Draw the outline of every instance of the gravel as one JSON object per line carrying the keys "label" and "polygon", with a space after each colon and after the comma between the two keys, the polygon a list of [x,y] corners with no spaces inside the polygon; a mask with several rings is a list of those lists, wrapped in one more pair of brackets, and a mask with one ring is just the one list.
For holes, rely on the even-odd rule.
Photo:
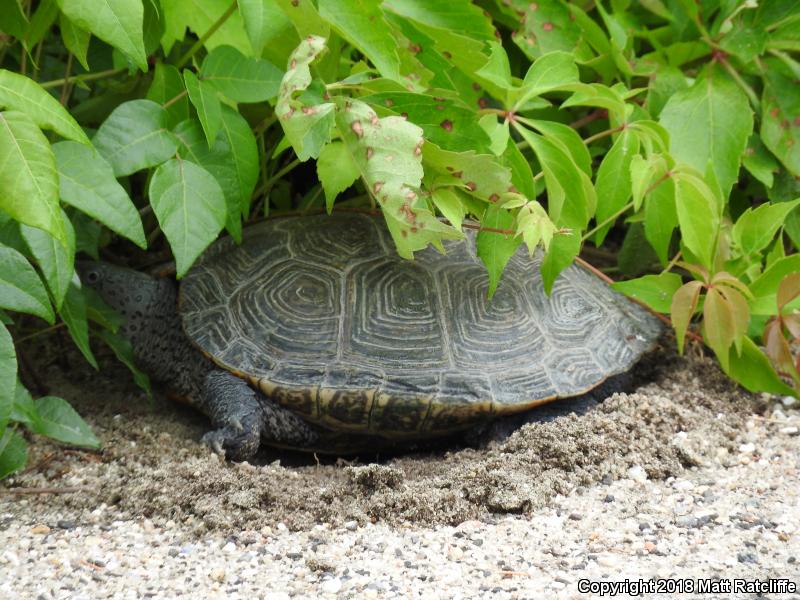
{"label": "gravel", "polygon": [[[217,598],[579,598],[578,580],[616,582],[626,579],[708,578],[787,579],[800,586],[800,437],[791,429],[800,426],[800,405],[781,398],[748,396],[725,381],[707,361],[660,356],[635,393],[616,395],[598,406],[525,425],[508,439],[478,448],[456,448],[392,457],[372,465],[357,461],[291,464],[292,457],[264,454],[255,464],[225,465],[196,443],[206,424],[188,411],[158,404],[153,412],[131,402],[132,390],[121,383],[116,389],[98,375],[61,377],[50,371],[47,378],[84,413],[105,444],[103,453],[68,451],[40,439],[31,440],[31,469],[6,481],[0,495],[0,599]],[[10,494],[14,487],[78,487],[72,494]],[[648,594],[646,598],[673,598],[675,594]],[[798,593],[768,597],[800,598]],[[86,385],[91,376],[104,383]]]}
{"label": "gravel", "polygon": [[0,588],[2,598],[260,598],[265,599],[292,598],[576,598],[578,579],[618,581],[627,578],[705,578],[788,579],[800,585],[800,476],[800,446],[796,437],[777,435],[770,421],[751,418],[744,433],[753,447],[728,464],[689,469],[680,477],[657,481],[626,478],[570,495],[554,497],[549,505],[526,515],[494,515],[482,520],[467,520],[456,526],[427,527],[347,522],[338,527],[324,522],[296,532],[278,523],[255,530],[215,531],[199,535],[170,519],[125,518],[116,507],[103,504],[73,523],[56,512],[42,511],[37,498],[16,500],[14,512],[0,512],[0,568],[4,575]]}

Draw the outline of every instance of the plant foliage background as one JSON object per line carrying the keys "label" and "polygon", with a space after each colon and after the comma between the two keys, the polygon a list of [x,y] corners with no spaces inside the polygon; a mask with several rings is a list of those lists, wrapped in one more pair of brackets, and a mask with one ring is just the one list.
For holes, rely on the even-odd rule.
{"label": "plant foliage background", "polygon": [[706,342],[725,371],[748,389],[791,395],[800,389],[800,368],[792,348],[800,333],[800,18],[796,0],[539,0],[238,0],[4,0],[0,17],[0,478],[25,465],[26,449],[22,428],[69,443],[96,446],[99,442],[65,401],[51,396],[34,400],[18,379],[18,357],[30,338],[63,326],[88,361],[96,367],[92,346],[107,344],[147,389],[147,378],[134,367],[130,346],[115,333],[120,321],[75,277],[75,254],[147,262],[137,247],[163,260],[174,256],[178,278],[223,230],[239,240],[244,222],[270,213],[324,209],[381,210],[402,257],[461,235],[464,227],[480,228],[477,247],[494,291],[508,258],[522,245],[547,252],[541,268],[547,288],[578,253],[604,258],[621,281],[614,287],[672,318],[680,349],[687,336]]}

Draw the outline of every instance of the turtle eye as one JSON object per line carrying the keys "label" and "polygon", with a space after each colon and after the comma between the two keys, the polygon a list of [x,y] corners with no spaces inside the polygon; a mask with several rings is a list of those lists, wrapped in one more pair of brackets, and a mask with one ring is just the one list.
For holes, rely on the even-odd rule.
{"label": "turtle eye", "polygon": [[89,271],[86,276],[87,283],[92,284],[99,282],[100,276],[99,272],[95,271]]}

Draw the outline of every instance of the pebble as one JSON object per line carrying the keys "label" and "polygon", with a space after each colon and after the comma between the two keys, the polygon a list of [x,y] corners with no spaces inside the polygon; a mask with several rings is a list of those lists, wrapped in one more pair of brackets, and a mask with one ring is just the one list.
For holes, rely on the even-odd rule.
{"label": "pebble", "polygon": [[746,454],[754,452],[756,447],[755,444],[751,443],[745,443],[740,445],[738,449],[740,453]]}
{"label": "pebble", "polygon": [[332,594],[336,594],[340,591],[342,587],[342,583],[341,579],[336,577],[327,579],[321,584],[320,589],[323,593]]}
{"label": "pebble", "polygon": [[784,427],[779,429],[779,433],[791,436],[796,436],[800,433],[800,429],[795,426]]}
{"label": "pebble", "polygon": [[636,465],[629,468],[627,472],[628,477],[633,480],[639,482],[644,482],[648,480],[648,476],[644,468],[639,465]]}
{"label": "pebble", "polygon": [[50,527],[44,524],[40,523],[32,527],[30,531],[33,534],[40,534],[38,535],[47,534],[50,532]]}
{"label": "pebble", "polygon": [[798,399],[792,396],[784,396],[781,401],[784,407],[789,408],[797,407],[800,402]]}
{"label": "pebble", "polygon": [[226,577],[226,573],[224,569],[220,568],[214,568],[209,571],[209,578],[213,581],[220,583],[224,581]]}
{"label": "pebble", "polygon": [[344,523],[344,527],[349,531],[356,531],[358,528],[358,524],[356,521],[352,520]]}

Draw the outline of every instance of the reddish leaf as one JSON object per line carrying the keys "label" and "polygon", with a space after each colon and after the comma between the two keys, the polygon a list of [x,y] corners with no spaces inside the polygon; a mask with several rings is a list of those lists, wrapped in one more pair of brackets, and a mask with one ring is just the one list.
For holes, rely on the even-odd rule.
{"label": "reddish leaf", "polygon": [[736,289],[746,296],[752,298],[752,294],[746,284],[733,275],[725,271],[722,271],[715,274],[711,281],[711,285],[725,285]]}
{"label": "reddish leaf", "polygon": [[782,316],[782,320],[784,325],[790,332],[794,339],[800,340],[800,312],[795,314]]}
{"label": "reddish leaf", "polygon": [[800,273],[792,273],[783,278],[779,286],[777,296],[778,312],[780,313],[784,307],[800,295]]}
{"label": "reddish leaf", "polygon": [[705,283],[709,283],[709,274],[708,270],[701,266],[688,263],[683,261],[679,261],[676,265],[688,271],[694,275],[699,279]]}
{"label": "reddish leaf", "polygon": [[679,352],[682,354],[685,335],[692,317],[696,309],[703,283],[699,281],[692,281],[685,284],[675,292],[673,296],[670,310],[673,326],[675,330]]}
{"label": "reddish leaf", "polygon": [[732,322],[732,328],[733,342],[736,346],[737,352],[741,353],[741,343],[743,338],[747,333],[750,320],[750,310],[745,296],[736,289],[721,285],[715,288],[724,298],[730,307]]}
{"label": "reddish leaf", "polygon": [[706,343],[714,350],[723,368],[728,370],[729,349],[734,340],[734,333],[735,327],[732,306],[717,288],[710,288],[707,293],[703,310],[704,322],[704,335]]}
{"label": "reddish leaf", "polygon": [[787,373],[791,373],[795,370],[794,360],[788,343],[783,334],[781,323],[781,319],[771,319],[766,327],[764,334],[764,340],[767,354],[780,371]]}

